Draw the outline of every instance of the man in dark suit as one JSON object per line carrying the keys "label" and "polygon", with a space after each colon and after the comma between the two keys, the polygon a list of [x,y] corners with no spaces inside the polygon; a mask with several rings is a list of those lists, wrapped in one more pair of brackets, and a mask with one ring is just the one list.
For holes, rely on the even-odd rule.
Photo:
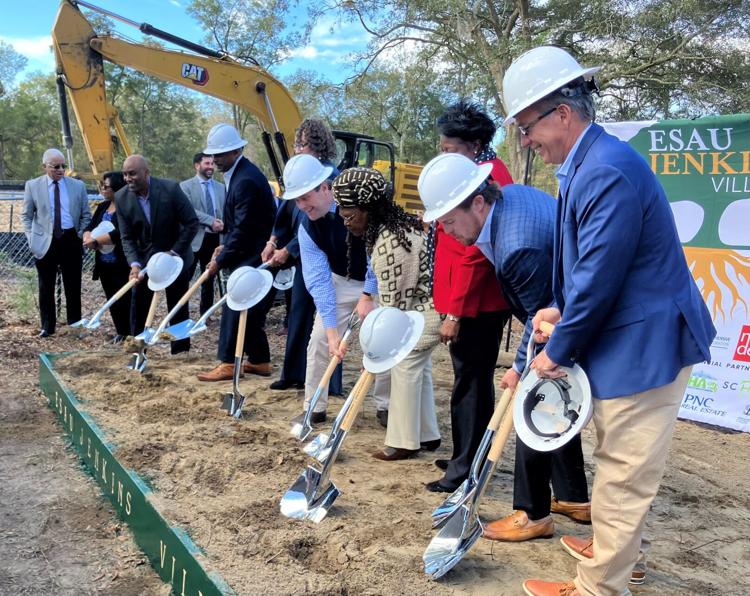
{"label": "man in dark suit", "polygon": [[[137,278],[149,259],[155,252],[171,252],[183,258],[183,268],[179,276],[166,290],[167,306],[171,309],[187,291],[189,283],[189,273],[193,257],[191,243],[198,229],[199,223],[194,209],[176,182],[151,176],[147,161],[140,155],[130,155],[123,164],[123,175],[127,186],[116,193],[117,214],[123,251],[131,268],[130,279]],[[135,290],[131,319],[131,327],[135,336],[143,331],[152,295],[146,283],[137,283]],[[185,339],[171,343],[171,354],[188,351],[190,347],[190,339]],[[190,318],[187,303],[173,319],[174,324]]]}
{"label": "man in dark suit", "polygon": [[[526,365],[526,351],[534,315],[552,303],[552,264],[555,210],[555,202],[552,197],[534,188],[512,184],[501,189],[487,181],[492,168],[491,164],[477,165],[462,154],[442,154],[426,165],[420,178],[419,193],[428,210],[424,216],[425,221],[437,220],[442,223],[446,232],[465,245],[475,245],[493,265],[504,294],[514,316],[526,326],[513,365],[502,378],[500,385],[514,389]],[[588,508],[588,488],[584,471],[580,434],[567,444],[554,452],[541,453],[530,448],[517,439],[514,478],[514,511],[511,515],[486,525],[484,536],[495,540],[517,541],[550,536],[554,533],[554,524],[550,512],[551,504],[550,479],[553,483],[556,499],[584,508]]]}
{"label": "man in dark suit", "polygon": [[82,235],[91,218],[85,185],[77,180],[64,175],[65,169],[64,156],[58,149],[47,149],[42,158],[45,174],[26,183],[21,217],[30,250],[34,257],[39,279],[39,303],[41,319],[41,331],[38,337],[47,337],[55,333],[56,321],[56,311],[54,298],[56,274],[59,266],[62,272],[66,301],[67,320],[69,324],[81,319],[81,308]]}
{"label": "man in dark suit", "polygon": [[[223,173],[226,186],[226,200],[224,210],[224,237],[207,269],[214,275],[221,269],[233,270],[246,265],[257,267],[261,264],[261,252],[272,231],[276,207],[272,191],[267,179],[257,167],[242,155],[242,149],[247,143],[231,125],[218,123],[209,133],[207,141],[208,146],[202,153],[213,155],[215,164]],[[270,293],[248,311],[245,338],[245,352],[248,358],[243,367],[243,373],[271,376],[270,350],[264,327],[267,313],[272,303],[274,294]],[[225,305],[222,313],[218,352],[219,363],[213,370],[197,375],[200,381],[216,381],[232,379],[234,369],[234,355],[239,314]]]}

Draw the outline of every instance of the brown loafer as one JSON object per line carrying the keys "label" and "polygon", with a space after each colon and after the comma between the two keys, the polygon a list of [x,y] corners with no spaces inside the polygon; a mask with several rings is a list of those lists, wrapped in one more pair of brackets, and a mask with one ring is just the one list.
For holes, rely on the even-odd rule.
{"label": "brown loafer", "polygon": [[580,596],[580,593],[573,582],[554,582],[532,579],[524,582],[523,587],[524,593],[528,596]]}
{"label": "brown loafer", "polygon": [[530,520],[525,511],[519,510],[515,510],[512,514],[488,524],[484,528],[483,535],[487,538],[494,540],[516,542],[524,541],[539,537],[548,538],[554,535],[554,523],[550,515],[538,520]]}
{"label": "brown loafer", "polygon": [[[593,537],[581,538],[569,535],[563,535],[560,540],[562,546],[570,555],[579,560],[584,560],[593,558],[594,554],[593,547]],[[642,569],[634,569],[628,582],[633,585],[642,585],[645,581],[646,571]]]}
{"label": "brown loafer", "polygon": [[[233,363],[221,363],[217,366],[208,372],[198,374],[197,376],[198,380],[207,382],[228,380],[232,380],[234,372],[234,367]],[[240,378],[244,375],[240,372]]]}
{"label": "brown loafer", "polygon": [[371,456],[382,461],[393,461],[407,459],[412,457],[418,453],[419,449],[414,450],[388,447],[386,446],[383,451],[378,451],[373,453]]}
{"label": "brown loafer", "polygon": [[258,364],[254,364],[246,361],[243,365],[243,372],[245,373],[257,375],[266,377],[271,376],[271,366],[270,362]]}
{"label": "brown loafer", "polygon": [[582,523],[591,523],[591,506],[590,502],[581,503],[565,501],[560,501],[553,497],[552,496],[551,505],[551,512],[567,516],[575,521]]}

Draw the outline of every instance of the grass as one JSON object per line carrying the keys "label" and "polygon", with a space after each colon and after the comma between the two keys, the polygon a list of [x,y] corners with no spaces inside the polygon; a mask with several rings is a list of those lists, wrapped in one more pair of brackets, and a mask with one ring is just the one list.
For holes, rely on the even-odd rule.
{"label": "grass", "polygon": [[28,319],[34,316],[38,309],[37,304],[38,284],[36,270],[32,269],[14,268],[13,275],[15,281],[12,285],[10,300],[10,306],[12,310],[19,318]]}

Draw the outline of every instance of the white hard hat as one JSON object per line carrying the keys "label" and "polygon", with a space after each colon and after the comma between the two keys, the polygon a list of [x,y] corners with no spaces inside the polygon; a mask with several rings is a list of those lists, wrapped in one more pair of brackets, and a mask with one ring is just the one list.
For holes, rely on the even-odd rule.
{"label": "white hard hat", "polygon": [[368,314],[361,328],[359,337],[363,355],[363,364],[366,370],[372,373],[379,373],[384,372],[392,368],[407,356],[415,346],[420,338],[425,324],[423,315],[416,311],[405,311],[392,307],[379,307]]}
{"label": "white hard hat", "polygon": [[541,46],[528,51],[515,60],[506,71],[503,80],[503,101],[506,112],[505,125],[513,122],[517,114],[553,92],[580,77],[590,80],[601,67],[584,68],[567,52],[561,48],[550,46]]}
{"label": "white hard hat", "polygon": [[418,190],[421,200],[425,207],[422,221],[429,222],[434,221],[458,206],[463,201],[470,196],[486,181],[492,170],[492,164],[484,164],[478,165],[470,159],[458,153],[444,153],[434,158],[422,169],[418,181]]}
{"label": "white hard hat", "polygon": [[[91,230],[91,235],[94,239],[102,235],[111,233],[115,228],[111,221],[102,220],[96,227]],[[106,245],[99,248],[100,253],[104,254],[108,254],[112,252],[115,248],[114,243],[110,245]]]}
{"label": "white hard hat", "polygon": [[237,130],[232,125],[221,123],[213,126],[208,135],[207,140],[207,146],[202,152],[208,155],[212,155],[224,153],[244,147],[248,142],[241,138]]}
{"label": "white hard hat", "polygon": [[290,268],[279,270],[274,278],[273,287],[281,291],[289,290],[293,285],[297,267],[293,266]]}
{"label": "white hard hat", "polygon": [[152,255],[147,264],[148,270],[148,286],[152,291],[156,291],[164,289],[169,286],[176,280],[183,268],[183,258],[166,252],[159,252]]}
{"label": "white hard hat", "polygon": [[567,375],[559,379],[540,378],[533,369],[529,373],[520,383],[515,400],[513,414],[514,425],[518,438],[525,444],[535,450],[545,452],[557,449],[565,445],[587,425],[593,413],[593,404],[589,382],[586,375],[579,365],[570,368],[560,367]]}
{"label": "white hard hat", "polygon": [[273,276],[269,271],[247,266],[243,266],[234,270],[230,276],[227,283],[227,304],[232,310],[241,311],[248,309],[262,300],[271,288],[273,281]]}
{"label": "white hard hat", "polygon": [[307,154],[299,154],[291,158],[286,164],[284,169],[283,178],[285,186],[285,191],[282,198],[286,200],[295,199],[316,188],[323,182],[328,179],[334,169],[329,166],[325,166],[314,156]]}

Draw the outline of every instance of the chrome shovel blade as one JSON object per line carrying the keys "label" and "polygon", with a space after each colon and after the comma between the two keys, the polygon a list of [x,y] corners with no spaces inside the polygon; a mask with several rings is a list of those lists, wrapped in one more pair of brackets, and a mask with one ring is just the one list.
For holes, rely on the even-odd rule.
{"label": "chrome shovel blade", "polygon": [[146,356],[145,349],[141,349],[140,351],[132,354],[129,364],[127,366],[128,369],[137,371],[143,373],[146,367],[148,360]]}
{"label": "chrome shovel blade", "polygon": [[141,333],[133,339],[141,341],[145,343],[149,343],[155,332],[155,329],[148,327],[146,327]]}
{"label": "chrome shovel blade", "polygon": [[195,326],[195,322],[189,319],[171,326],[166,329],[161,333],[161,337],[166,340],[175,341],[186,339],[190,337],[192,328]]}
{"label": "chrome shovel blade", "polygon": [[483,533],[483,529],[478,517],[472,512],[470,507],[462,505],[447,521],[444,527],[435,535],[423,554],[425,572],[433,579],[438,579],[447,573],[461,560]]}
{"label": "chrome shovel blade", "polygon": [[458,508],[474,497],[476,489],[476,482],[470,475],[443,503],[432,512],[432,516],[433,530],[442,527],[450,516],[454,514]]}
{"label": "chrome shovel blade", "polygon": [[[325,463],[328,453],[330,453],[330,448],[326,448],[329,442],[329,435],[326,433],[321,433],[303,447],[303,451],[321,463]],[[325,457],[320,457],[324,450],[326,451]]]}
{"label": "chrome shovel blade", "polygon": [[85,329],[93,330],[98,328],[101,326],[101,322],[100,318],[93,318],[87,322],[83,325]]}
{"label": "chrome shovel blade", "polygon": [[230,411],[230,413],[234,418],[238,420],[242,418],[242,409],[245,400],[245,396],[240,394],[238,398],[235,401],[235,406],[233,411]]}
{"label": "chrome shovel blade", "polygon": [[336,486],[330,480],[325,488],[320,486],[321,478],[321,473],[310,465],[297,479],[282,498],[280,508],[283,515],[292,519],[307,520],[318,523],[324,519],[333,503],[340,493]]}
{"label": "chrome shovel blade", "polygon": [[222,402],[221,409],[227,411],[229,415],[233,415],[235,408],[235,395],[232,391],[231,393],[224,394]]}
{"label": "chrome shovel blade", "polygon": [[312,427],[310,423],[310,415],[307,413],[311,411],[310,408],[305,414],[301,421],[298,421],[293,424],[291,430],[292,435],[299,440],[304,441],[309,435],[312,430]]}
{"label": "chrome shovel blade", "polygon": [[70,327],[77,328],[86,327],[89,321],[88,319],[82,319],[70,325]]}
{"label": "chrome shovel blade", "polygon": [[188,336],[192,337],[208,329],[207,325],[204,323],[197,322],[189,331]]}

